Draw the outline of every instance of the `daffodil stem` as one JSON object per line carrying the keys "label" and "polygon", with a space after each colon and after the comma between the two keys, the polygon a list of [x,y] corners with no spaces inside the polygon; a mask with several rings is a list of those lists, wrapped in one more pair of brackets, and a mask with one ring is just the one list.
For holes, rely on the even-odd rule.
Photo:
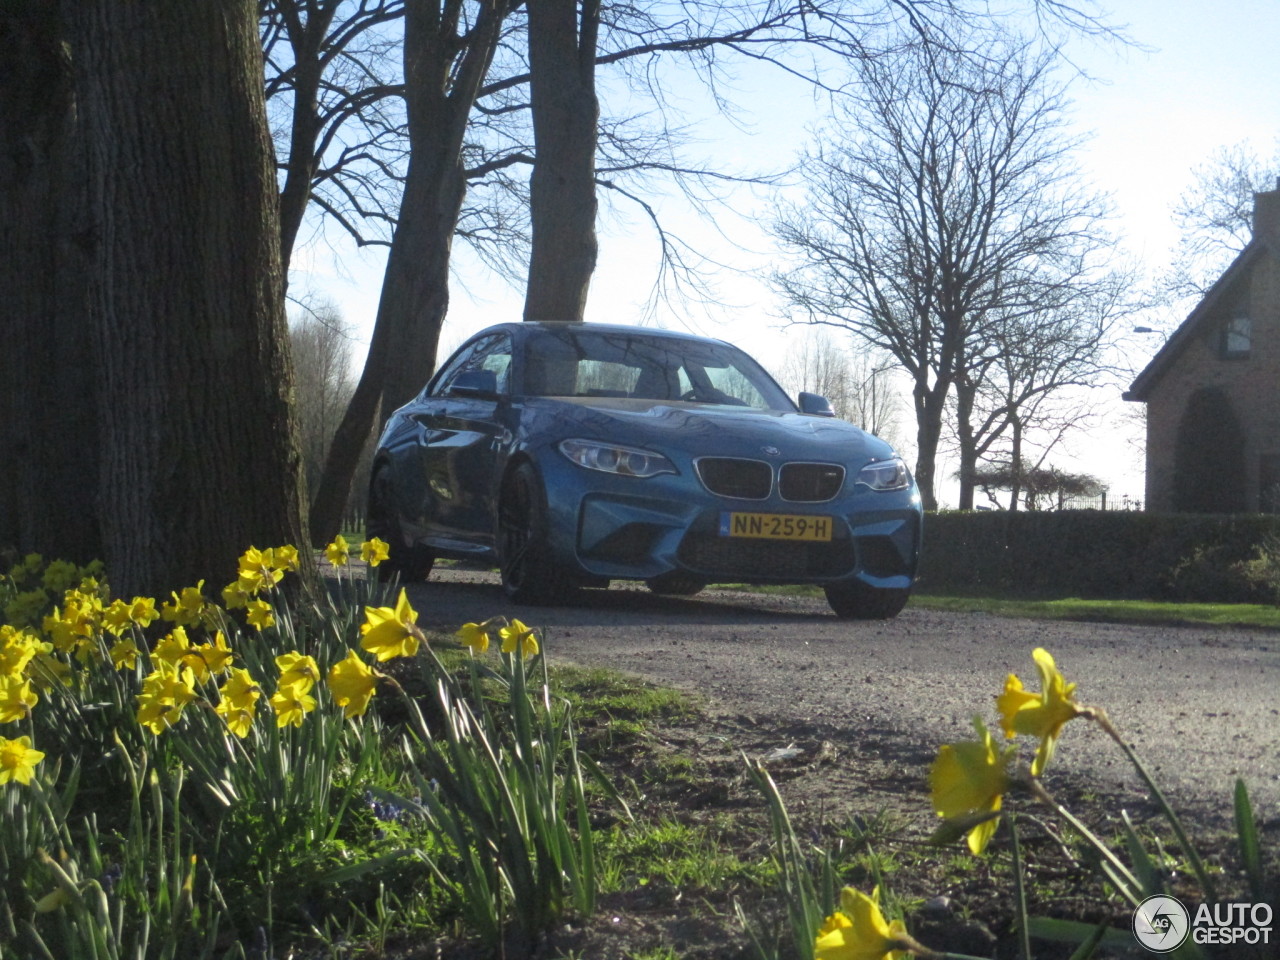
{"label": "daffodil stem", "polygon": [[1093,847],[1114,872],[1118,881],[1117,886],[1122,894],[1135,908],[1140,901],[1141,883],[1105,843],[1092,832],[1088,827],[1054,799],[1044,788],[1038,779],[1033,777],[1029,781],[1029,790],[1039,801],[1049,807],[1076,830],[1089,845]]}
{"label": "daffodil stem", "polygon": [[1162,810],[1200,883],[1207,901],[1216,901],[1215,888],[1197,851],[1187,835],[1179,818],[1167,799],[1129,743],[1123,738],[1104,710],[1095,707],[1091,718],[1122,750]]}
{"label": "daffodil stem", "polygon": [[1008,820],[1010,830],[1013,877],[1015,888],[1015,903],[1017,915],[1019,945],[1023,960],[1032,960],[1030,944],[1025,878],[1025,865],[1022,855],[1016,814],[1009,813]]}

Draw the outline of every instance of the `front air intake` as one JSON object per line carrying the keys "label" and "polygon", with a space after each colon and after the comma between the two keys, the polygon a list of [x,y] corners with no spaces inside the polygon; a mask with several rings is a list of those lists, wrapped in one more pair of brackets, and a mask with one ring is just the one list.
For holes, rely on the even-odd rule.
{"label": "front air intake", "polygon": [[740,458],[705,457],[697,460],[695,464],[700,480],[707,489],[714,494],[728,498],[750,500],[764,500],[771,494],[773,473],[771,465],[763,461]]}

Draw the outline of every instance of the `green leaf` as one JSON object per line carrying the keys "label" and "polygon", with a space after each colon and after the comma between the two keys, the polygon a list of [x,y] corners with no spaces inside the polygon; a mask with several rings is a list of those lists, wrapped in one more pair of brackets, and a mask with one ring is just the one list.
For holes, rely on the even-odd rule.
{"label": "green leaf", "polygon": [[[1043,917],[1034,917],[1029,920],[1028,928],[1032,937],[1057,943],[1084,944],[1096,940],[1096,946],[1133,948],[1134,943],[1132,931],[1106,927],[1096,928],[1094,924]],[[1098,929],[1103,931],[1099,937]]]}
{"label": "green leaf", "polygon": [[1242,862],[1249,885],[1253,902],[1259,903],[1264,901],[1264,877],[1257,828],[1247,788],[1243,779],[1237,779],[1234,794],[1234,815]]}
{"label": "green leaf", "polygon": [[1159,869],[1146,850],[1135,830],[1127,811],[1121,810],[1121,816],[1125,832],[1125,841],[1133,866],[1134,873],[1141,886],[1141,894],[1144,898],[1163,891],[1164,886]]}

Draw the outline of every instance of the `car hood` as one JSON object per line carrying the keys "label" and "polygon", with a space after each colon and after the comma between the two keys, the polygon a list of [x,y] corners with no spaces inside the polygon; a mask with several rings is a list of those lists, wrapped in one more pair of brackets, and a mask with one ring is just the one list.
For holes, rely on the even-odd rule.
{"label": "car hood", "polygon": [[889,444],[843,420],[798,413],[681,402],[602,398],[531,398],[525,402],[531,429],[563,438],[571,436],[653,447],[664,453],[682,449],[691,456],[732,456],[759,458],[766,447],[774,447],[781,458],[843,462],[863,462],[895,455]]}

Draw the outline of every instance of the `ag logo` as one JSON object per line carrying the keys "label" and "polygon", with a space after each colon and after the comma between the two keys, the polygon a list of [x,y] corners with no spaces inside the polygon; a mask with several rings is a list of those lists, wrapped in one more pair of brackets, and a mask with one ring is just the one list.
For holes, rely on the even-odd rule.
{"label": "ag logo", "polygon": [[1190,927],[1190,916],[1183,904],[1175,898],[1164,895],[1156,895],[1144,899],[1135,909],[1133,927],[1134,936],[1142,946],[1153,953],[1166,953],[1175,950],[1186,940]]}

